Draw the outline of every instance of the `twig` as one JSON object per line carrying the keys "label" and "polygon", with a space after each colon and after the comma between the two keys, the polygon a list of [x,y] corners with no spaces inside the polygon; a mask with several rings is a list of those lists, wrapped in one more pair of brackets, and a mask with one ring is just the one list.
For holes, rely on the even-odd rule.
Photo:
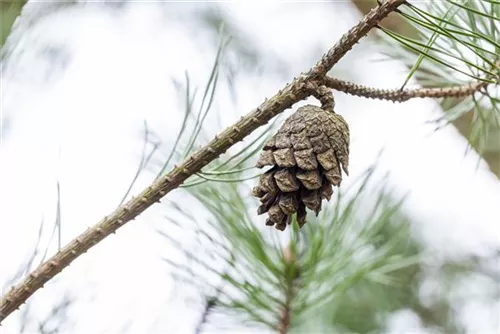
{"label": "twig", "polygon": [[474,82],[467,84],[456,86],[433,88],[406,89],[402,90],[398,89],[379,89],[361,85],[327,76],[324,79],[324,84],[330,88],[352,95],[374,99],[387,100],[397,102],[403,102],[413,98],[430,98],[453,97],[460,97],[469,96],[487,86],[488,82]]}
{"label": "twig", "polygon": [[215,137],[212,141],[189,157],[180,165],[154,182],[136,197],[130,200],[72,241],[51,258],[42,264],[8,292],[0,300],[0,323],[46,283],[78,257],[122,226],[136,217],[175,188],[179,187],[185,180],[225,152],[236,143],[242,140],[256,129],[265,124],[275,116],[310,95],[305,84],[327,73],[352,47],[356,43],[392,11],[402,4],[405,0],[387,0],[371,11],[354,27],[337,42],[307,74],[301,75],[286,86],[275,95]]}
{"label": "twig", "polygon": [[[316,85],[323,85],[328,87],[351,95],[374,99],[387,100],[395,102],[404,102],[413,98],[435,98],[454,97],[456,98],[470,96],[477,92],[482,91],[485,93],[487,87],[493,83],[485,81],[473,81],[469,83],[461,85],[443,87],[431,88],[405,89],[380,89],[356,84],[351,82],[330,77],[326,75],[317,81]],[[493,79],[497,85],[500,83],[500,72],[495,76],[485,76],[484,79]],[[500,57],[496,57],[494,66],[500,69]]]}
{"label": "twig", "polygon": [[395,102],[403,102],[413,98],[431,98],[454,97],[462,97],[469,96],[488,86],[489,82],[472,82],[467,84],[456,86],[433,88],[405,89],[404,90],[396,89],[379,89],[361,85],[346,81],[326,76],[323,81],[325,86],[351,95],[374,99],[387,100]]}

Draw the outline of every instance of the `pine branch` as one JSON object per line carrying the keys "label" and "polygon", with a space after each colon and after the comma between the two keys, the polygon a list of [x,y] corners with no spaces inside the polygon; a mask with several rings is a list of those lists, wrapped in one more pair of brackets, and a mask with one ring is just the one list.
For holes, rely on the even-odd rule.
{"label": "pine branch", "polygon": [[300,76],[287,85],[275,95],[215,137],[212,141],[189,157],[181,164],[165,175],[154,182],[137,196],[133,198],[72,241],[51,258],[42,264],[8,292],[0,300],[0,323],[8,316],[17,309],[34,293],[77,258],[125,224],[135,218],[153,204],[160,201],[166,194],[180,186],[184,181],[222,154],[228,149],[280,113],[289,108],[295,103],[309,96],[306,84],[326,74],[357,42],[390,13],[405,2],[404,0],[386,0],[370,12],[354,27],[339,40],[307,74]]}
{"label": "pine branch", "polygon": [[462,97],[469,96],[485,88],[489,85],[487,82],[472,82],[467,84],[455,86],[434,88],[404,89],[405,90],[395,89],[380,89],[357,84],[350,82],[326,76],[324,79],[324,85],[330,88],[352,95],[373,99],[386,100],[396,102],[404,102],[413,98],[432,98],[455,97]]}
{"label": "pine branch", "polygon": [[[441,98],[454,97],[456,98],[470,96],[477,92],[486,89],[491,83],[487,81],[473,81],[469,83],[461,85],[432,88],[406,89],[381,89],[370,87],[331,77],[325,75],[322,80],[324,86],[352,95],[357,96],[374,99],[387,100],[395,102],[404,102],[413,98]],[[489,80],[494,79],[496,85],[500,84],[500,73],[494,77],[484,77]],[[500,68],[500,58],[496,58],[494,66]]]}
{"label": "pine branch", "polygon": [[[315,222],[300,229],[297,224],[291,224],[289,245],[283,249],[277,235],[256,227],[248,210],[248,187],[244,184],[210,182],[198,189],[190,188],[189,192],[202,206],[208,215],[204,223],[189,215],[192,205],[173,206],[174,212],[168,214],[170,220],[178,221],[180,213],[185,218],[179,232],[191,234],[197,240],[197,246],[180,244],[169,235],[161,234],[181,253],[176,262],[167,261],[175,270],[175,277],[183,277],[183,282],[198,287],[202,295],[207,291],[217,290],[220,286],[209,282],[220,281],[224,282],[216,313],[235,316],[237,324],[261,325],[277,333],[281,331],[303,333],[332,332],[332,321],[337,318],[336,306],[345,305],[345,291],[360,290],[358,284],[372,284],[376,290],[397,285],[400,271],[417,264],[419,257],[413,252],[408,252],[408,222],[399,214],[403,198],[395,204],[390,195],[391,191],[384,179],[372,179],[376,167],[372,166],[349,186],[335,196],[335,200],[316,218],[311,217]],[[234,258],[234,265],[229,271],[218,269],[213,263],[230,263]],[[342,328],[336,332],[360,332],[358,326]],[[358,215],[360,209],[368,214],[362,220]],[[229,319],[224,319],[224,327],[229,325]],[[350,311],[356,310],[356,306],[351,305]],[[164,226],[170,231],[173,226]],[[367,204],[368,197],[373,204]],[[202,233],[206,233],[204,237],[198,238]],[[363,318],[358,324],[368,320]]]}

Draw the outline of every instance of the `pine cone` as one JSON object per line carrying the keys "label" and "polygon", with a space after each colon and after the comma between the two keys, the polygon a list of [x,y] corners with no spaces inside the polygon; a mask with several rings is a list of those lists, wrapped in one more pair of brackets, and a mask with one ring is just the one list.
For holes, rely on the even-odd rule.
{"label": "pine cone", "polygon": [[333,193],[332,186],[340,186],[342,180],[341,169],[348,175],[349,137],[349,128],[342,116],[313,105],[307,105],[300,108],[286,120],[278,132],[267,141],[256,165],[259,169],[267,165],[273,167],[260,176],[259,184],[253,189],[252,196],[259,197],[262,204],[258,209],[258,214],[268,213],[266,224],[283,231],[291,221],[291,216],[297,212],[297,221],[301,228],[306,222],[306,208],[314,211],[316,215],[321,211],[322,202],[325,198],[329,201]]}

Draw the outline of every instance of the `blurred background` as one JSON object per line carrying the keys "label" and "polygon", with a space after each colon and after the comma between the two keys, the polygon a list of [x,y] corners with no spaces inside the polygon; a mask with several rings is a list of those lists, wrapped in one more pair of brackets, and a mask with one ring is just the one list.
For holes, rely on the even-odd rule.
{"label": "blurred background", "polygon": [[[252,168],[265,136],[272,133],[293,110],[288,110],[267,128],[257,131],[176,191],[77,260],[31,298],[27,304],[3,322],[2,333],[235,333],[274,332],[280,317],[280,289],[269,282],[289,282],[288,264],[282,251],[295,244],[300,250],[301,276],[298,288],[290,333],[497,333],[500,329],[500,207],[500,131],[487,122],[489,136],[480,149],[469,141],[475,111],[464,112],[448,126],[436,130],[435,120],[443,115],[443,102],[426,99],[399,104],[364,99],[334,92],[337,112],[346,118],[351,128],[350,176],[345,178],[338,195],[317,218],[312,217],[303,231],[278,232],[264,227],[264,217],[256,215],[257,201],[248,197],[259,171]],[[0,281],[3,292],[52,254],[192,152],[311,66],[377,2],[373,1],[341,1],[317,3],[268,3],[264,4],[126,1],[1,1],[1,22]],[[387,56],[391,47],[378,33],[372,32],[332,69],[332,76],[379,88],[400,88],[411,68],[401,59]],[[398,15],[391,15],[382,25],[401,34],[418,38],[418,32]],[[408,87],[419,86],[419,77],[414,77]],[[311,98],[298,105],[320,103]]]}

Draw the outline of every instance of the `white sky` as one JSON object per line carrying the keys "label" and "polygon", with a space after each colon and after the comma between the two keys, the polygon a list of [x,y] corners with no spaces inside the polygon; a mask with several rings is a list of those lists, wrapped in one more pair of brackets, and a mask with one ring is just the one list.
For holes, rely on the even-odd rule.
{"label": "white sky", "polygon": [[[144,119],[165,141],[174,140],[180,125],[183,109],[170,79],[182,82],[187,69],[194,84],[202,88],[215,55],[208,41],[181,20],[173,20],[177,11],[195,10],[200,4],[168,4],[133,2],[122,12],[105,11],[98,3],[48,16],[30,30],[17,30],[21,37],[2,78],[1,111],[10,121],[10,128],[4,136],[0,153],[0,281],[3,285],[32,251],[42,219],[50,226],[54,222],[56,203],[56,180],[61,183],[63,230],[63,245],[115,208],[137,169],[142,146],[141,132]],[[452,127],[433,133],[433,126],[424,123],[439,116],[439,106],[432,101],[416,100],[401,104],[378,102],[336,94],[336,109],[350,124],[352,136],[350,172],[346,185],[374,161],[381,148],[385,148],[380,173],[390,171],[390,182],[399,195],[411,192],[404,209],[414,218],[414,230],[423,237],[437,256],[456,256],[470,252],[483,255],[500,245],[500,183],[481,162],[478,168],[475,152],[464,157],[466,142]],[[198,314],[177,302],[172,302],[172,285],[166,266],[159,258],[168,255],[168,246],[155,232],[155,227],[162,226],[162,215],[156,206],[80,258],[32,298],[34,310],[41,318],[66,290],[79,294],[78,304],[71,309],[72,333],[117,333],[130,318],[129,333],[190,333]],[[263,64],[264,72],[237,76],[237,100],[233,104],[226,84],[219,89],[214,110],[219,110],[224,127],[231,124],[281,87],[294,75],[309,68],[317,57],[360,18],[349,4],[271,4],[264,6],[233,4],[219,5],[246,34],[260,53],[272,55],[292,74],[283,80]],[[378,55],[374,49],[361,43],[338,66],[335,73],[360,83],[381,87],[399,87],[405,76],[403,65],[396,63],[370,63]],[[498,326],[498,305],[463,301],[459,304],[471,333],[490,333]],[[390,321],[394,331],[419,331],[418,321],[404,310]],[[47,46],[64,48],[63,59],[68,64],[62,71],[47,59]],[[16,312],[3,323],[1,334],[17,333],[20,313]],[[143,176],[135,192],[148,184],[150,178]],[[43,239],[46,243],[51,232],[48,227]],[[221,129],[213,127],[208,132],[215,133]],[[34,3],[32,9],[35,16],[38,9]]]}

